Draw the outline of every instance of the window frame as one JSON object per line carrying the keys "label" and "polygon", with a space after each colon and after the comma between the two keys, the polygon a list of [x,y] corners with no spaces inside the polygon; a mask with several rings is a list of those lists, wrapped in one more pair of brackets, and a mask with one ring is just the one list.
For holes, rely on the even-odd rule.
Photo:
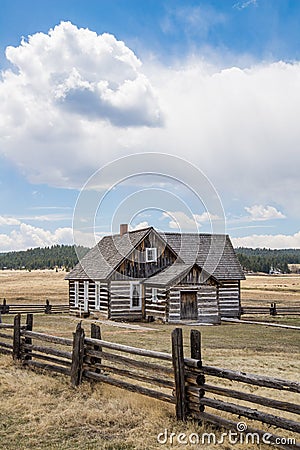
{"label": "window frame", "polygon": [[[146,248],[146,253],[145,258],[146,262],[156,262],[157,260],[157,248],[155,247],[149,247],[151,248]],[[150,259],[148,256],[148,252],[151,251],[154,253],[154,257]]]}
{"label": "window frame", "polygon": [[101,302],[101,282],[99,281],[95,281],[95,310],[99,311],[100,310]]}
{"label": "window frame", "polygon": [[[130,309],[133,310],[141,310],[142,308],[142,286],[140,282],[130,282]],[[133,306],[133,291],[135,286],[138,286],[139,296],[139,305],[137,306]]]}
{"label": "window frame", "polygon": [[74,305],[75,307],[79,307],[79,281],[74,281]]}
{"label": "window frame", "polygon": [[83,300],[84,312],[87,312],[89,309],[89,282],[88,280],[84,280],[84,298]]}
{"label": "window frame", "polygon": [[152,287],[151,292],[151,302],[154,303],[158,303],[158,288],[156,287]]}

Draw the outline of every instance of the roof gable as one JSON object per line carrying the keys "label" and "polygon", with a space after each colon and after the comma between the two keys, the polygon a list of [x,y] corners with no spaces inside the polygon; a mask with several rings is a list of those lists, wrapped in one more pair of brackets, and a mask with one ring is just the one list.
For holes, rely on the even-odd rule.
{"label": "roof gable", "polygon": [[88,278],[93,279],[100,280],[109,278],[110,275],[120,264],[147,235],[151,231],[152,227],[132,232],[126,233],[123,235],[113,235],[103,237],[100,242],[87,253],[75,267],[66,277],[66,279],[84,279]]}

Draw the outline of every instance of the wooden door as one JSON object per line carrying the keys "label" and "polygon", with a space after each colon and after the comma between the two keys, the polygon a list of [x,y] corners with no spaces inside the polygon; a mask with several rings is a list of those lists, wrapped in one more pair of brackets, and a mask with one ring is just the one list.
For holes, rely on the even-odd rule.
{"label": "wooden door", "polygon": [[197,292],[193,291],[182,291],[181,294],[181,319],[186,320],[197,320],[198,318],[197,297]]}

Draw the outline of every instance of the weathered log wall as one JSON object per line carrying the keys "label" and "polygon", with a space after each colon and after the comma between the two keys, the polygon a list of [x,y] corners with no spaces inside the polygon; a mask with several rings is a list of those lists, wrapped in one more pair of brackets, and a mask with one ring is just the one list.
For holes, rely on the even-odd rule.
{"label": "weathered log wall", "polygon": [[221,317],[228,317],[233,318],[240,317],[240,281],[236,280],[224,280],[220,282],[218,292],[220,309]]}

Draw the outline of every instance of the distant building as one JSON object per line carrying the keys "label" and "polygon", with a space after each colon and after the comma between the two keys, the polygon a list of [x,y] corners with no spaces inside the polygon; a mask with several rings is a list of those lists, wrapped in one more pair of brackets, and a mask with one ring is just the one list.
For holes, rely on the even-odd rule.
{"label": "distant building", "polygon": [[269,274],[272,275],[277,275],[282,274],[281,270],[277,268],[275,270],[272,265],[269,271]]}

